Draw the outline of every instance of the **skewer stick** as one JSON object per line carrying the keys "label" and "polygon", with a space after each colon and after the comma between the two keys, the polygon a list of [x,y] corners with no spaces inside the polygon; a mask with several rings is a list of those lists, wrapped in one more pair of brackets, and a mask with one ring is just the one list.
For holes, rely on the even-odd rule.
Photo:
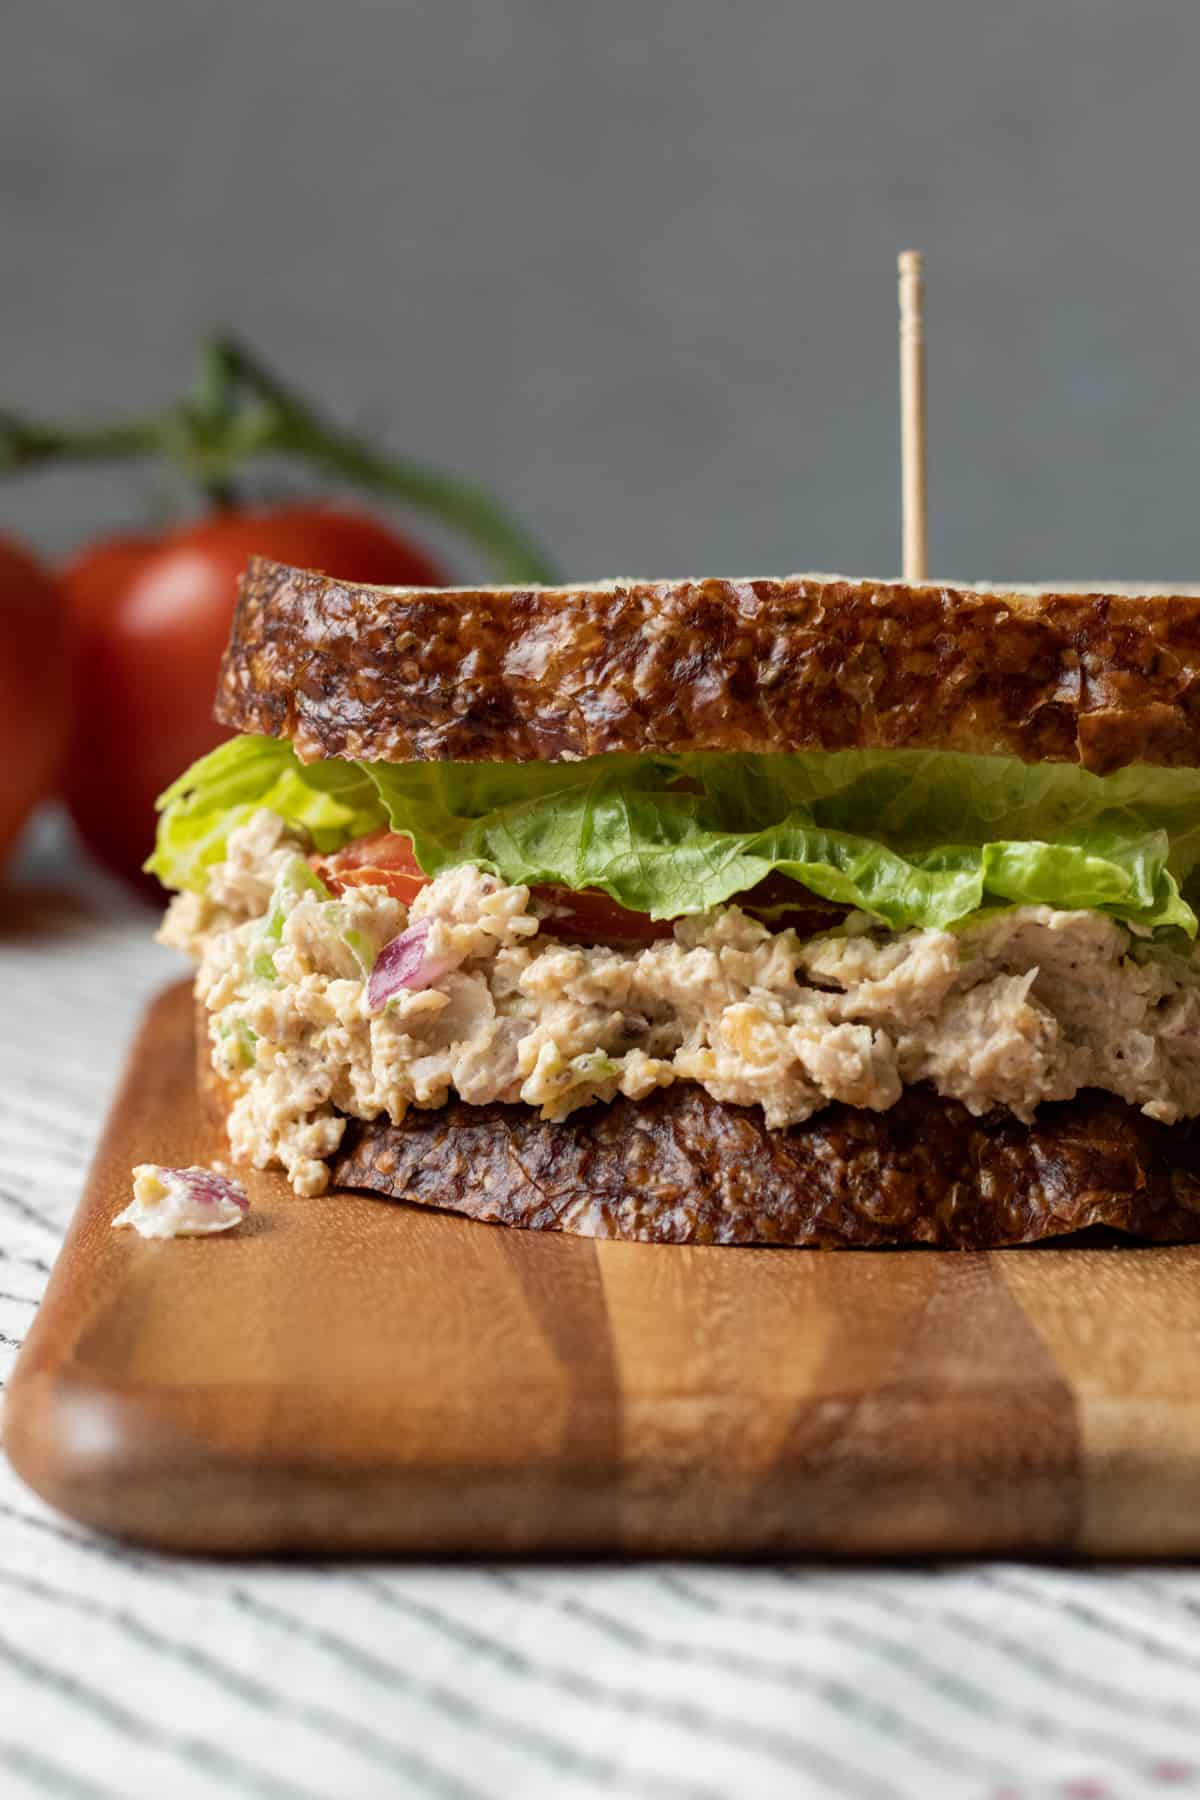
{"label": "skewer stick", "polygon": [[898,256],[900,321],[899,330],[902,457],[902,514],[903,578],[909,584],[919,584],[927,579],[926,405],[926,384],[923,305],[924,296],[923,257],[919,251],[905,250]]}

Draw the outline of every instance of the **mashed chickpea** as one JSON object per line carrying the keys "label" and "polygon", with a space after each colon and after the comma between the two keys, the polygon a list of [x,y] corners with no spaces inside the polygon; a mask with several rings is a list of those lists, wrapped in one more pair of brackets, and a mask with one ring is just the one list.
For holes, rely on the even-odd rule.
{"label": "mashed chickpea", "polygon": [[[213,1066],[237,1089],[228,1127],[234,1156],[259,1167],[283,1166],[298,1193],[323,1191],[348,1118],[401,1120],[409,1106],[439,1107],[453,1094],[472,1104],[523,1103],[551,1120],[622,1094],[636,1100],[678,1080],[697,1081],[718,1101],[762,1108],[768,1126],[785,1129],[835,1100],[877,1111],[895,1104],[907,1084],[927,1082],[977,1115],[1001,1106],[1027,1122],[1040,1102],[1068,1099],[1083,1087],[1106,1089],[1167,1124],[1200,1113],[1200,955],[1139,941],[1107,915],[1034,906],[1007,909],[959,931],[886,932],[855,915],[837,932],[803,940],[790,930],[772,931],[733,905],[675,923],[674,938],[633,950],[561,944],[539,920],[527,888],[505,885],[469,864],[437,876],[408,908],[379,888],[356,888],[333,900],[305,871],[302,843],[263,811],[230,835],[227,860],[213,872],[207,895],[173,901],[160,936],[198,959],[198,993],[209,1011]],[[410,924],[427,920],[433,982],[398,994],[380,1011],[367,1005],[367,976],[378,952]]]}

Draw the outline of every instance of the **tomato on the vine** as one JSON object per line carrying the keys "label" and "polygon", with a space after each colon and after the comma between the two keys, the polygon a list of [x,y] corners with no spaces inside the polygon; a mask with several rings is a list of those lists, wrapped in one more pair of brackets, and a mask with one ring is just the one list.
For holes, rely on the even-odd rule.
{"label": "tomato on the vine", "polygon": [[254,553],[351,580],[389,585],[441,585],[447,577],[423,550],[395,530],[360,512],[317,502],[220,513],[160,536],[132,535],[109,539],[85,549],[61,572],[64,591],[78,622],[80,643],[80,703],[65,785],[66,801],[84,843],[105,866],[149,893],[158,889],[140,870],[154,843],[154,798],[192,762],[230,734],[212,716],[218,669],[229,633],[239,576]]}
{"label": "tomato on the vine", "polygon": [[51,793],[60,771],[69,731],[73,665],[70,623],[58,584],[42,566],[19,545],[0,538],[0,868],[34,806]]}

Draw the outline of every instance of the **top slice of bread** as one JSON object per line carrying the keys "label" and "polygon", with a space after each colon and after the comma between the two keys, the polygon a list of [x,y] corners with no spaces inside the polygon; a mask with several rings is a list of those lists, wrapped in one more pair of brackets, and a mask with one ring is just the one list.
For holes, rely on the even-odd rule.
{"label": "top slice of bread", "polygon": [[849,748],[939,749],[1076,763],[1100,774],[1134,763],[1200,767],[1200,595],[1002,592],[812,576],[761,580],[627,581],[563,587],[422,589],[366,587],[254,558],[245,576],[218,690],[217,717],[233,728],[291,739],[303,761],[337,755],[373,761],[569,760],[614,751],[825,751]]}

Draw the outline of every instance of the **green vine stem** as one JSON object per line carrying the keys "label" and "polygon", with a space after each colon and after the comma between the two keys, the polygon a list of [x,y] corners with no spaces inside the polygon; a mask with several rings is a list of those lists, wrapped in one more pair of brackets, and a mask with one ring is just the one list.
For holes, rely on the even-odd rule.
{"label": "green vine stem", "polygon": [[168,456],[204,489],[212,505],[232,505],[235,476],[247,458],[264,453],[300,458],[324,472],[418,509],[455,530],[483,556],[494,575],[512,583],[555,581],[557,572],[537,543],[501,504],[476,485],[382,451],[366,438],[337,425],[271,371],[251,350],[230,335],[216,334],[203,344],[196,382],[189,398],[166,411],[98,426],[56,427],[0,410],[0,474],[26,472],[64,461],[94,462],[159,454]]}

